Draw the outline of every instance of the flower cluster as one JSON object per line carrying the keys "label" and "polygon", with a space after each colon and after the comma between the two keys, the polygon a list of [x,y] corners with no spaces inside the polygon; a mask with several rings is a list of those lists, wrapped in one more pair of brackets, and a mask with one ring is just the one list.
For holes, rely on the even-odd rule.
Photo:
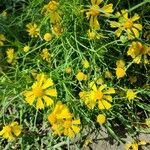
{"label": "flower cluster", "polygon": [[70,113],[69,109],[66,105],[62,104],[59,100],[55,106],[53,112],[48,115],[48,119],[51,125],[52,125],[52,129],[54,132],[54,134],[62,135],[62,134],[66,136],[71,137],[71,138],[75,136],[75,134],[79,133],[80,129],[79,125],[81,124],[80,121],[80,119],[74,119],[74,117],[72,113]]}

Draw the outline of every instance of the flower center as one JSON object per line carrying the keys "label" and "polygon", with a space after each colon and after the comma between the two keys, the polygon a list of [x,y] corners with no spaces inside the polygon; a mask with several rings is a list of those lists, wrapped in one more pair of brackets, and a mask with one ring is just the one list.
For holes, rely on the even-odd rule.
{"label": "flower center", "polygon": [[72,125],[72,121],[65,121],[64,124],[65,129],[66,128],[70,128]]}
{"label": "flower center", "polygon": [[38,86],[40,87],[37,86],[37,87],[33,89],[33,92],[36,97],[42,97],[43,93],[43,91],[42,87]]}
{"label": "flower center", "polygon": [[98,100],[102,99],[103,95],[103,93],[99,91],[96,91],[95,94],[95,99],[99,99]]}
{"label": "flower center", "polygon": [[98,5],[94,5],[90,7],[92,8],[89,9],[89,11],[92,16],[96,16],[100,13],[99,10],[100,9]]}
{"label": "flower center", "polygon": [[132,28],[133,24],[132,20],[129,19],[124,23],[124,27],[128,29],[131,28]]}

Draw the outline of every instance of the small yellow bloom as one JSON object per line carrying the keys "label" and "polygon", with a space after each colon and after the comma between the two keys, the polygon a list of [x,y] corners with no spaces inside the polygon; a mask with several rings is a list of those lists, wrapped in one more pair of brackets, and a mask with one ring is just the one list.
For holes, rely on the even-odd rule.
{"label": "small yellow bloom", "polygon": [[136,94],[132,89],[128,89],[126,94],[126,98],[129,100],[134,100],[136,98]]}
{"label": "small yellow bloom", "polygon": [[89,62],[87,60],[83,60],[82,63],[83,67],[87,69],[88,67],[89,69]]}
{"label": "small yellow bloom", "polygon": [[116,61],[116,66],[119,68],[124,68],[125,66],[125,61],[121,59]]}
{"label": "small yellow bloom", "polygon": [[12,64],[14,60],[14,54],[15,56],[14,52],[14,49],[12,48],[8,48],[6,52],[7,56],[7,62],[10,64]]}
{"label": "small yellow bloom", "polygon": [[125,146],[126,150],[138,150],[138,144],[136,143],[132,143],[134,144],[126,144]]}
{"label": "small yellow bloom", "polygon": [[71,67],[67,67],[66,69],[65,67],[65,71],[68,75],[69,74],[72,72],[72,68]]}
{"label": "small yellow bloom", "polygon": [[[53,80],[51,78],[47,78],[45,74],[44,76],[43,72],[42,74],[38,74],[36,78],[37,78],[37,81],[32,85],[32,89],[30,91],[26,91],[25,90],[24,95],[26,98],[27,103],[30,103],[28,104],[33,105],[33,104],[36,99],[36,108],[39,109],[43,109],[45,106],[46,103],[46,106],[50,106],[54,103],[52,98],[50,97],[55,97],[57,96],[57,92],[55,88],[49,88],[52,87],[54,85]],[[45,105],[43,102],[44,99]]]}
{"label": "small yellow bloom", "polygon": [[52,31],[55,35],[58,39],[59,38],[63,32],[64,30],[61,25],[57,23],[58,24],[56,24],[52,27]]}
{"label": "small yellow bloom", "polygon": [[52,38],[52,37],[51,33],[46,33],[44,36],[44,40],[47,42],[49,42]]}
{"label": "small yellow bloom", "polygon": [[42,14],[44,11],[44,14],[49,16],[50,18],[51,23],[56,24],[56,23],[60,23],[61,19],[60,14],[62,13],[58,10],[59,6],[59,3],[53,0],[48,3],[49,4],[44,5],[43,9],[42,10]]}
{"label": "small yellow bloom", "polygon": [[41,56],[43,60],[49,61],[50,59],[50,53],[49,53],[47,48],[44,48],[41,53]]}
{"label": "small yellow bloom", "polygon": [[126,10],[121,10],[121,13],[119,12],[116,13],[116,18],[117,16],[119,21],[118,22],[114,21],[111,21],[110,24],[112,28],[118,28],[115,32],[116,36],[119,37],[121,36],[122,32],[126,32],[126,33],[128,37],[128,39],[134,39],[135,37],[138,38],[139,36],[139,31],[143,30],[142,29],[142,25],[137,23],[133,23],[138,20],[140,19],[138,18],[140,18],[138,14],[134,14],[134,16],[130,18],[128,16],[128,11]]}
{"label": "small yellow bloom", "polygon": [[25,26],[27,27],[26,31],[28,32],[29,36],[33,37],[37,37],[39,34],[39,29],[37,25],[38,24],[33,23],[29,23]]}
{"label": "small yellow bloom", "polygon": [[79,71],[77,75],[76,76],[76,77],[78,81],[87,80],[87,74],[86,76],[83,72]]}
{"label": "small yellow bloom", "polygon": [[139,42],[137,42],[133,41],[129,48],[127,52],[127,55],[132,57],[134,62],[135,63],[140,64],[138,63],[144,62],[144,64],[149,64],[148,56],[150,56],[150,47],[147,46]]}
{"label": "small yellow bloom", "polygon": [[146,118],[145,120],[145,124],[149,127],[150,127],[150,118]]}
{"label": "small yellow bloom", "polygon": [[0,34],[0,46],[3,46],[4,45],[4,41],[6,41],[6,39],[4,35],[5,34]]}
{"label": "small yellow bloom", "polygon": [[10,140],[14,140],[15,138],[16,137],[20,135],[21,131],[21,126],[17,124],[19,123],[17,122],[12,122],[11,124],[4,126],[2,130],[0,132],[0,136],[2,136],[6,139]]}
{"label": "small yellow bloom", "polygon": [[126,75],[126,72],[124,68],[121,68],[117,67],[116,69],[116,73],[117,79],[122,78]]}
{"label": "small yellow bloom", "polygon": [[97,117],[97,122],[100,124],[104,124],[106,121],[106,116],[102,114],[99,114]]}
{"label": "small yellow bloom", "polygon": [[108,70],[104,72],[106,73],[104,74],[105,78],[112,78],[113,76],[111,71]]}
{"label": "small yellow bloom", "polygon": [[30,48],[28,45],[25,45],[23,48],[24,53],[25,52],[28,52]]}
{"label": "small yellow bloom", "polygon": [[113,8],[112,10],[113,4],[109,4],[104,6],[101,8],[98,6],[104,1],[102,0],[91,0],[91,4],[92,4],[89,9],[86,10],[86,15],[88,20],[90,20],[90,28],[95,30],[99,30],[100,29],[100,25],[98,21],[98,17],[100,14],[101,13],[105,14],[104,15],[104,16],[108,16],[109,14],[113,12]]}

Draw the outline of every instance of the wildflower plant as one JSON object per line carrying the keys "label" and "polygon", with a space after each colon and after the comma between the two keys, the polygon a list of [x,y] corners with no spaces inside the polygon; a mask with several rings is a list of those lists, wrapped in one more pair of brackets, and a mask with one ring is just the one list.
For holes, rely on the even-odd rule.
{"label": "wildflower plant", "polygon": [[[150,123],[150,114],[149,91],[150,87],[149,80],[150,45],[149,38],[149,0],[139,1],[118,1],[89,0],[85,1],[81,0],[49,0],[45,1],[39,0],[21,1],[2,1],[0,5],[2,10],[0,12],[0,114],[0,149],[83,149],[97,141],[97,135],[105,131],[107,135],[120,143],[126,143],[125,149],[137,149],[141,146],[147,146],[147,143],[139,139],[138,135],[142,132],[149,133]],[[132,141],[127,141],[123,138],[121,133],[130,137]]]}

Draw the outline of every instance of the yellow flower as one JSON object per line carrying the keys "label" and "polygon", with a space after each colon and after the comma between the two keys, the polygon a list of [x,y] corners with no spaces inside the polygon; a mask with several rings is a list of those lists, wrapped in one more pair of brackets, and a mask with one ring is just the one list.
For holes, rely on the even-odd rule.
{"label": "yellow flower", "polygon": [[52,39],[52,37],[51,33],[45,33],[44,38],[45,41],[48,42]]}
{"label": "yellow flower", "polygon": [[140,64],[138,63],[144,62],[144,64],[148,64],[149,63],[148,56],[150,56],[150,47],[147,46],[139,42],[137,42],[133,41],[129,48],[127,52],[127,55],[132,57],[134,62],[135,63]]}
{"label": "yellow flower", "polygon": [[107,85],[103,84],[104,85],[101,85],[97,88],[96,84],[95,84],[93,80],[91,83],[90,81],[89,88],[90,90],[86,92],[84,91],[79,93],[80,98],[84,101],[88,108],[93,109],[97,102],[98,102],[98,105],[99,109],[109,109],[111,108],[112,96],[110,96],[110,94],[114,94],[115,92],[114,88],[107,88]]}
{"label": "yellow flower", "polygon": [[25,45],[23,48],[24,53],[25,52],[28,52],[30,48],[28,45]]}
{"label": "yellow flower", "polygon": [[79,71],[77,75],[76,76],[76,77],[78,81],[87,80],[87,74],[86,76],[83,72]]}
{"label": "yellow flower", "polygon": [[[32,85],[32,89],[30,91],[26,91],[25,90],[24,95],[26,98],[27,103],[30,103],[28,104],[33,105],[33,104],[36,99],[36,108],[39,109],[43,109],[45,106],[46,103],[47,107],[48,106],[52,105],[54,103],[52,98],[50,97],[55,97],[57,96],[57,92],[56,89],[52,88],[49,88],[54,85],[53,80],[51,78],[47,78],[42,72],[42,74],[38,74],[37,77],[37,81]],[[43,101],[43,99],[45,103],[44,105]]]}
{"label": "yellow flower", "polygon": [[117,67],[116,69],[116,73],[117,79],[122,78],[126,75],[126,72],[124,68],[121,68]]}
{"label": "yellow flower", "polygon": [[107,16],[111,13],[113,12],[113,8],[112,10],[113,4],[109,4],[104,6],[101,8],[98,6],[104,1],[102,0],[91,0],[92,6],[91,4],[90,8],[86,10],[86,15],[88,20],[90,20],[90,28],[95,30],[99,30],[100,29],[100,25],[98,21],[98,16],[101,14],[99,13],[103,13],[106,17]]}
{"label": "yellow flower", "polygon": [[6,41],[6,39],[4,35],[2,34],[0,34],[0,46],[3,46],[4,45],[4,41]]}
{"label": "yellow flower", "polygon": [[125,67],[125,63],[124,60],[121,59],[117,61],[116,64],[117,68],[116,69],[116,73],[117,79],[122,78],[126,75]]}
{"label": "yellow flower", "polygon": [[73,114],[71,114],[67,106],[63,104],[59,101],[56,105],[52,113],[48,115],[48,120],[52,126],[52,131],[53,129],[54,133],[59,135],[63,134],[69,137],[74,137],[75,135],[75,134],[79,133],[80,129],[78,126],[78,125],[82,123],[80,123],[80,119],[78,119],[74,120],[73,118]]}
{"label": "yellow flower", "polygon": [[104,72],[106,73],[104,74],[105,78],[112,78],[113,76],[111,71],[108,70]]}
{"label": "yellow flower", "polygon": [[51,23],[55,24],[60,22],[61,21],[61,17],[60,16],[61,12],[59,10],[58,12],[59,4],[59,3],[55,1],[51,0],[53,1],[50,1],[46,6],[45,4],[42,10],[42,14],[44,12],[45,15],[49,15],[51,22]]}
{"label": "yellow flower", "polygon": [[20,135],[21,131],[21,126],[17,124],[19,123],[17,122],[12,122],[11,124],[4,126],[2,130],[0,132],[0,136],[2,136],[6,139],[10,140],[14,140],[15,138],[16,137]]}
{"label": "yellow flower", "polygon": [[8,48],[6,52],[7,56],[7,62],[10,64],[12,64],[14,60],[14,56],[15,58],[14,54],[15,55],[14,53],[14,49],[12,48]]}
{"label": "yellow flower", "polygon": [[47,48],[44,48],[41,53],[41,56],[43,60],[49,61],[50,59],[50,53],[49,53]]}
{"label": "yellow flower", "polygon": [[126,98],[129,100],[134,100],[136,98],[136,94],[132,89],[128,89],[126,94]]}
{"label": "yellow flower", "polygon": [[106,116],[102,114],[99,114],[97,117],[97,122],[100,124],[104,124],[106,121]]}
{"label": "yellow flower", "polygon": [[54,33],[57,38],[59,38],[63,32],[64,31],[60,24],[55,24],[52,28],[52,32]]}
{"label": "yellow flower", "polygon": [[83,67],[87,69],[88,67],[89,69],[89,62],[87,60],[83,60],[82,63]]}
{"label": "yellow flower", "polygon": [[116,61],[116,66],[120,68],[124,68],[125,66],[125,61],[121,59]]}
{"label": "yellow flower", "polygon": [[126,144],[125,146],[126,150],[138,150],[138,144],[136,143],[132,143],[134,144]]}
{"label": "yellow flower", "polygon": [[64,121],[63,125],[64,129],[64,135],[65,135],[71,138],[75,136],[75,134],[79,133],[80,129],[80,128],[77,126],[81,124],[80,121],[80,119],[72,120],[73,119]]}
{"label": "yellow flower", "polygon": [[69,74],[72,72],[72,68],[71,67],[67,67],[66,69],[65,67],[65,71],[68,75]]}
{"label": "yellow flower", "polygon": [[26,31],[28,32],[29,36],[33,37],[37,37],[39,34],[39,29],[37,25],[38,24],[33,23],[29,23],[25,26],[27,27]]}
{"label": "yellow flower", "polygon": [[133,17],[129,18],[128,15],[128,11],[126,10],[121,10],[121,13],[119,12],[116,13],[116,18],[117,16],[119,20],[118,22],[114,21],[111,21],[110,24],[112,28],[118,28],[115,32],[116,36],[119,37],[121,36],[119,35],[121,35],[123,31],[125,31],[128,37],[128,39],[134,39],[135,37],[138,38],[139,36],[139,31],[143,30],[142,29],[142,25],[137,23],[133,23],[138,20],[140,19],[138,18],[140,18],[138,14],[135,13]]}

